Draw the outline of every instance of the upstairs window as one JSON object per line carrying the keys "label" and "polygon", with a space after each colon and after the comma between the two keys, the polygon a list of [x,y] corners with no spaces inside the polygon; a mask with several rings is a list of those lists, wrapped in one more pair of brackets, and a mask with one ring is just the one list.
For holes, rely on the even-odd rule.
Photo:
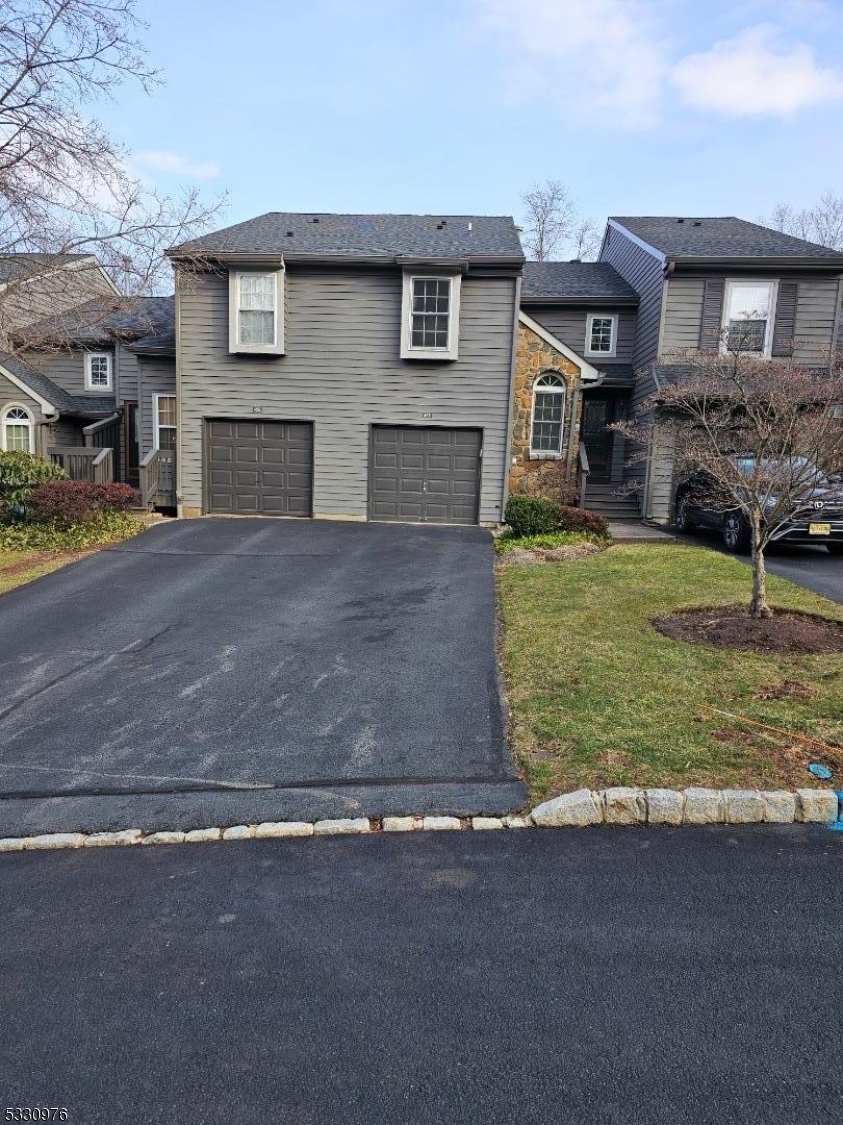
{"label": "upstairs window", "polygon": [[724,350],[766,356],[770,356],[772,341],[772,327],[775,290],[775,281],[727,281],[724,296],[723,336]]}
{"label": "upstairs window", "polygon": [[402,341],[401,357],[409,358],[457,359],[458,341],[460,276],[416,276],[404,274]]}
{"label": "upstairs window", "polygon": [[230,274],[230,351],[277,354],[283,353],[283,271],[259,272],[236,271]]}
{"label": "upstairs window", "polygon": [[102,353],[88,352],[85,357],[85,389],[91,391],[108,391],[112,389],[112,357],[110,353]]}
{"label": "upstairs window", "polygon": [[604,315],[590,314],[587,318],[586,354],[607,357],[614,357],[616,350],[617,317],[613,315]]}
{"label": "upstairs window", "polygon": [[556,373],[546,373],[538,378],[534,384],[530,450],[531,456],[535,458],[560,456],[562,451],[566,388],[563,378]]}

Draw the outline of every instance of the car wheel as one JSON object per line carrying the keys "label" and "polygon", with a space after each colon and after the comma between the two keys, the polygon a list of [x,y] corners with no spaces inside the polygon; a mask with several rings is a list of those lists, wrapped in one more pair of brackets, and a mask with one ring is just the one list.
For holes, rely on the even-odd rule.
{"label": "car wheel", "polygon": [[689,504],[687,496],[682,496],[677,501],[674,521],[676,530],[680,533],[688,533],[694,530],[695,525],[689,514]]}
{"label": "car wheel", "polygon": [[843,555],[843,542],[837,541],[829,542],[825,545],[828,552],[832,555],[836,556]]}
{"label": "car wheel", "polygon": [[727,551],[734,553],[746,553],[749,547],[750,541],[749,530],[745,519],[741,513],[730,513],[725,516],[722,534],[724,545]]}

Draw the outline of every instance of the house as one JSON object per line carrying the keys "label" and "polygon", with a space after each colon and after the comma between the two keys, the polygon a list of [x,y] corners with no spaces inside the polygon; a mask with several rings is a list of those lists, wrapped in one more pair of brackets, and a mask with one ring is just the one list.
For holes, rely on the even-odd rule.
{"label": "house", "polygon": [[[720,347],[722,336],[739,323],[757,352],[817,365],[836,343],[843,255],[735,218],[611,218],[597,262],[525,262],[514,221],[504,216],[348,215],[272,212],[175,247],[169,254],[177,278],[175,298],[120,299],[91,266],[72,261],[40,269],[55,284],[56,269],[96,279],[46,316],[40,300],[6,332],[15,354],[0,353],[0,446],[39,450],[64,464],[73,475],[125,480],[139,488],[141,503],[177,509],[179,514],[274,515],[359,520],[499,524],[510,492],[561,497],[615,517],[671,519],[672,451],[658,430],[647,462],[611,426],[632,414],[668,379],[677,377],[690,352]],[[22,263],[16,269],[38,273],[38,264]]]}
{"label": "house", "polygon": [[[725,350],[739,334],[742,348],[770,358],[791,357],[809,367],[822,366],[838,345],[837,334],[843,282],[843,254],[735,217],[617,217],[609,219],[598,260],[611,265],[638,294],[639,302],[631,361],[638,375],[631,399],[632,410],[655,393],[664,382],[681,376],[683,360],[692,352]],[[647,460],[626,473],[640,485],[641,514],[647,519],[667,524],[672,518],[674,453],[669,444],[668,430],[656,428]]]}
{"label": "house", "polygon": [[511,394],[517,321],[517,293],[525,256],[512,218],[495,216],[353,215],[268,213],[171,250],[177,278],[177,364],[179,395],[179,511],[187,516],[209,513],[315,516],[335,519],[495,524],[502,520],[508,482]]}

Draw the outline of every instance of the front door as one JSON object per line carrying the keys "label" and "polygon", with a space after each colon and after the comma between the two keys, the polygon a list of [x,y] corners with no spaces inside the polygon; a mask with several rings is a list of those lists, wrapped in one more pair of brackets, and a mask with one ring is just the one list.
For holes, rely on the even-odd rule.
{"label": "front door", "polygon": [[608,480],[610,476],[614,433],[607,428],[614,420],[614,398],[607,395],[593,395],[587,393],[583,399],[583,408],[581,426],[581,439],[587,452],[592,480]]}
{"label": "front door", "polygon": [[125,431],[124,436],[126,464],[125,478],[127,483],[135,487],[139,486],[139,463],[140,457],[139,422],[138,403],[128,402],[125,405],[124,417]]}

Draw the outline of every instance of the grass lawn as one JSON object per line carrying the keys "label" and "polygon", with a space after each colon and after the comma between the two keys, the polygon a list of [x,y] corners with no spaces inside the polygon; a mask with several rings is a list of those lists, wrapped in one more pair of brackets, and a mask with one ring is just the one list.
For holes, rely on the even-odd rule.
{"label": "grass lawn", "polygon": [[[843,656],[775,656],[717,650],[667,639],[649,624],[652,617],[684,606],[748,603],[751,572],[743,563],[706,549],[666,544],[618,545],[579,562],[499,568],[503,655],[516,757],[534,800],[575,788],[630,784],[675,787],[706,785],[768,788],[819,785],[805,769],[808,762],[818,760],[834,767],[838,788],[843,774]],[[843,607],[772,576],[768,589],[772,604],[843,619]],[[740,719],[751,719],[785,731],[840,745],[840,749],[811,748],[788,735],[762,731]],[[712,707],[739,716],[740,720],[712,714]]]}
{"label": "grass lawn", "polygon": [[0,594],[44,575],[84,556],[88,552],[0,551]]}

